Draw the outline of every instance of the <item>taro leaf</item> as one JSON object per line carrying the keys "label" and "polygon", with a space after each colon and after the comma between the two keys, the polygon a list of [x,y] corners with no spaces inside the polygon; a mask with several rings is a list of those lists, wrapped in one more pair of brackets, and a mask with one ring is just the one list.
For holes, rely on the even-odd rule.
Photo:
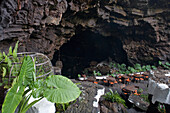
{"label": "taro leaf", "polygon": [[47,84],[49,88],[45,89],[44,96],[45,98],[46,96],[47,100],[55,103],[67,103],[73,101],[77,98],[78,98],[81,92],[77,86],[69,79],[63,76],[59,75],[51,75],[53,76],[49,76],[47,80]]}
{"label": "taro leaf", "polygon": [[5,100],[2,106],[2,113],[14,113],[15,110],[19,104],[22,99],[22,95],[24,92],[25,87],[21,85],[22,86],[17,85],[20,83],[18,83],[14,85],[8,92],[5,98]]}
{"label": "taro leaf", "polygon": [[[31,75],[32,73],[33,70],[34,72],[34,65],[32,60],[30,56],[26,56],[28,57],[24,57],[24,60],[22,64],[18,80],[18,82],[14,84],[8,92],[5,98],[5,100],[2,107],[2,113],[14,113],[15,110],[19,104],[22,99],[22,96],[24,92],[24,90],[27,84],[26,83],[31,79],[27,79],[32,77],[29,77],[33,75]],[[23,84],[24,81],[24,86]]]}
{"label": "taro leaf", "polygon": [[[25,85],[31,84],[29,83],[33,81],[33,74],[34,68],[34,64],[30,56],[26,56],[28,57],[25,57],[23,62],[19,76],[19,80],[20,84],[21,83],[23,82],[24,84]],[[22,80],[24,81],[20,80],[20,79],[24,79]]]}

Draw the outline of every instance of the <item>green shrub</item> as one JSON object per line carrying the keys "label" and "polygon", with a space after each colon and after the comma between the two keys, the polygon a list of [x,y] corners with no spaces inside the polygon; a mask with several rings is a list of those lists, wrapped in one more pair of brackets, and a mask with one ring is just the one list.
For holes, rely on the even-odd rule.
{"label": "green shrub", "polygon": [[148,95],[149,94],[141,94],[140,97],[142,97],[144,101],[149,102]]}
{"label": "green shrub", "polygon": [[163,67],[165,69],[170,69],[170,63],[168,62],[164,63],[160,61],[159,60],[159,65]]}
{"label": "green shrub", "polygon": [[[17,42],[13,51],[12,52],[12,47],[9,48],[9,52],[7,55],[5,52],[1,53],[0,51],[0,75],[2,79],[2,83],[0,85],[1,87],[3,84],[4,88],[8,88],[7,89],[11,87],[11,83],[18,74],[20,69],[20,65],[19,67],[20,63],[18,56],[17,58],[17,54],[18,44],[20,42]],[[21,63],[23,59],[20,58],[21,61]]]}
{"label": "green shrub", "polygon": [[113,92],[110,88],[110,92],[107,92],[104,96],[105,100],[112,102],[115,102],[120,103],[124,105],[126,108],[125,101],[125,100],[121,98],[119,94],[118,94],[116,90],[113,94]]}
{"label": "green shrub", "polygon": [[[11,88],[8,92],[5,98],[4,102],[2,106],[2,113],[14,113],[14,112],[19,104],[19,112],[17,113],[24,113],[33,105],[40,100],[45,97],[47,100],[53,102],[53,103],[62,104],[68,103],[75,100],[77,98],[78,98],[81,92],[77,86],[69,79],[63,76],[59,75],[53,75],[46,77],[48,78],[44,80],[42,79],[36,79],[36,76],[34,68],[35,62],[33,62],[31,57],[29,56],[26,57],[25,56],[21,67],[21,68],[18,73],[19,73],[15,80],[16,80],[13,84]],[[32,102],[33,103],[28,104],[28,102],[31,96],[32,96],[35,98],[39,98],[39,99]],[[32,92],[29,94],[30,90]],[[26,87],[28,88],[26,91]]]}

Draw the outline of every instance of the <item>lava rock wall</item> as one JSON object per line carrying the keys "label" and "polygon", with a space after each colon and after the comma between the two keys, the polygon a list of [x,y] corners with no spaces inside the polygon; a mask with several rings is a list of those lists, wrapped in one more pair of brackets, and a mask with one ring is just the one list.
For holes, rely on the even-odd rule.
{"label": "lava rock wall", "polygon": [[14,45],[18,39],[20,42],[19,47],[19,51],[28,51],[41,52],[47,55],[52,59],[54,52],[60,48],[64,44],[81,31],[85,30],[89,30],[92,32],[97,33],[105,37],[115,38],[119,38],[122,42],[124,51],[126,51],[129,62],[134,63],[138,62],[143,64],[148,63],[152,64],[157,61],[160,60],[170,61],[170,21],[170,5],[168,0],[2,0],[0,3],[0,51],[7,51],[10,45],[14,46]]}

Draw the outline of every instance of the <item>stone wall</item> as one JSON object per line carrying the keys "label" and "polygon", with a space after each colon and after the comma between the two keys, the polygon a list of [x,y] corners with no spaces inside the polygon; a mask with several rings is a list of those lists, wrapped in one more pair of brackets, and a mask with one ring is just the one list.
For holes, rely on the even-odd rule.
{"label": "stone wall", "polygon": [[9,0],[2,0],[0,3],[0,51],[6,51],[10,45],[14,46],[15,43],[18,39],[20,42],[19,47],[19,51],[32,51],[41,52],[47,55],[52,59],[54,54],[55,50],[59,50],[62,45],[68,41],[76,34],[80,31],[87,30],[97,33],[105,37],[115,38],[119,38],[123,44],[123,48],[126,52],[128,57],[129,62],[134,63],[138,62],[141,63],[153,63],[159,60],[170,60],[170,28],[170,13],[169,4],[168,0],[66,0]]}

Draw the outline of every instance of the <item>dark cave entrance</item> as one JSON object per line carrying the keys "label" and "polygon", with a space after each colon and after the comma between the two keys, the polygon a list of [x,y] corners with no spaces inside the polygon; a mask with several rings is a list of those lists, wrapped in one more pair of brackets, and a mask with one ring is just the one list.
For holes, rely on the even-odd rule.
{"label": "dark cave entrance", "polygon": [[84,69],[85,68],[89,66],[91,61],[95,61],[99,63],[99,62],[109,60],[107,59],[112,59],[112,61],[116,61],[115,62],[128,64],[127,55],[125,51],[123,50],[123,46],[121,40],[115,37],[105,37],[97,33],[95,33],[89,30],[85,30],[85,31],[78,32],[75,36],[71,38],[71,40],[61,46],[59,51],[56,51],[55,53],[52,62],[54,66],[56,62],[59,58],[58,58],[60,55],[60,60],[62,61],[63,65],[62,71],[62,75],[66,76],[70,78],[76,78],[77,76],[77,74],[81,73]]}

